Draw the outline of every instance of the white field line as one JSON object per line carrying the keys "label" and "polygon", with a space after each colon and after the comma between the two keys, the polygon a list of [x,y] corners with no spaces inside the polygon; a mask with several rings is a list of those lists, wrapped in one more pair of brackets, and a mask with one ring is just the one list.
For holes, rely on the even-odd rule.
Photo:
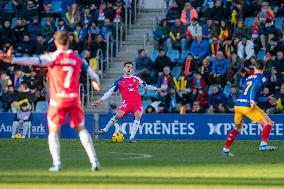
{"label": "white field line", "polygon": [[121,160],[125,160],[140,159],[146,159],[151,158],[154,156],[150,154],[145,154],[131,153],[115,152],[108,152],[112,154],[124,155],[129,156],[133,156],[131,157],[127,157],[115,158],[116,159]]}

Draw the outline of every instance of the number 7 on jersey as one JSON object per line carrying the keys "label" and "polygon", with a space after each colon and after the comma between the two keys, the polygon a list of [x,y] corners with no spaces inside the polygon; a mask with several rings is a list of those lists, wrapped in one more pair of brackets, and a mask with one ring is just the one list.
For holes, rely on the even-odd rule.
{"label": "number 7 on jersey", "polygon": [[74,71],[73,67],[69,66],[64,66],[62,69],[62,70],[67,72],[67,73],[64,80],[64,88],[69,88],[71,84],[71,79]]}

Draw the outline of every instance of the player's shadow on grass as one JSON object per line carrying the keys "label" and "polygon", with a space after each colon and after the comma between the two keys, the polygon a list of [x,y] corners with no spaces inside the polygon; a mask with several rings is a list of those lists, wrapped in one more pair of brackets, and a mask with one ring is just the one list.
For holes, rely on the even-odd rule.
{"label": "player's shadow on grass", "polygon": [[41,177],[43,176],[25,176],[21,175],[13,176],[0,176],[0,183],[7,184],[38,184],[42,183],[47,184],[100,184],[153,184],[163,184],[174,185],[178,184],[183,185],[229,185],[258,186],[284,186],[284,182],[283,178],[244,178],[212,177],[150,177],[137,177],[131,176],[127,177],[113,176],[98,176],[94,175],[86,176],[64,176],[54,173],[50,173],[54,175],[52,175]]}

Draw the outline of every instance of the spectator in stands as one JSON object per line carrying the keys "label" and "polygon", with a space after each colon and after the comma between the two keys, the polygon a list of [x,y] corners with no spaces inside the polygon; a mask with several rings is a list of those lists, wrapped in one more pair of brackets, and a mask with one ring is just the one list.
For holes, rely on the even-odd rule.
{"label": "spectator in stands", "polygon": [[190,51],[190,52],[193,56],[193,57],[196,62],[196,63],[200,64],[200,63],[208,54],[209,50],[209,46],[207,41],[205,40],[203,40],[202,35],[199,35],[196,40],[195,39],[191,46]]}
{"label": "spectator in stands", "polygon": [[11,108],[11,103],[14,102],[15,98],[16,95],[14,91],[14,87],[11,85],[9,86],[8,87],[8,91],[7,91],[2,94],[1,102],[2,100],[3,106],[3,112],[8,112]]}
{"label": "spectator in stands", "polygon": [[276,56],[277,52],[283,50],[284,48],[283,43],[279,42],[278,43],[276,37],[273,37],[269,42],[266,48],[266,52],[268,52],[274,57]]}
{"label": "spectator in stands", "polygon": [[236,53],[236,48],[232,42],[232,38],[229,36],[225,41],[222,46],[222,52],[223,52],[225,57],[229,59],[230,57],[231,59],[232,54],[235,53]]}
{"label": "spectator in stands", "polygon": [[87,33],[84,33],[84,29],[83,31],[82,27],[80,23],[78,23],[75,30],[74,29],[73,35],[74,33],[74,38],[75,42],[79,45],[79,49],[81,49],[82,45],[83,45],[85,40],[87,36]]}
{"label": "spectator in stands", "polygon": [[60,17],[57,19],[56,18],[55,28],[56,26],[56,31],[62,30],[64,30],[62,31],[67,30],[67,28],[64,20]]}
{"label": "spectator in stands", "polygon": [[282,78],[281,73],[275,68],[277,67],[272,67],[270,73],[268,75],[268,83],[269,83],[268,87],[272,94],[273,94],[278,90],[279,90],[283,81]]}
{"label": "spectator in stands", "polygon": [[176,19],[175,22],[175,24],[171,27],[169,35],[171,37],[167,39],[167,48],[168,50],[172,50],[174,48],[172,47],[181,46],[181,49],[184,50],[186,49],[186,40],[185,36],[186,28],[181,22],[180,19]]}
{"label": "spectator in stands", "polygon": [[155,81],[156,74],[155,70],[151,69],[152,68],[152,64],[151,60],[147,55],[144,49],[140,49],[138,52],[138,56],[135,61],[136,71],[135,75],[144,79],[150,83],[154,83],[152,82]]}
{"label": "spectator in stands", "polygon": [[187,28],[186,34],[190,42],[191,45],[192,41],[196,39],[198,35],[199,36],[202,35],[202,27],[199,25],[198,20],[197,18],[193,18],[191,21],[190,25]]}
{"label": "spectator in stands", "polygon": [[193,104],[191,111],[191,113],[204,113],[205,112],[203,108],[200,106],[199,101],[194,101]]}
{"label": "spectator in stands", "polygon": [[21,67],[17,66],[16,68],[15,66],[14,74],[15,72],[13,84],[15,89],[18,91],[19,87],[20,89],[21,84],[26,78],[25,74],[22,70]]}
{"label": "spectator in stands", "polygon": [[28,0],[26,6],[24,10],[24,18],[29,21],[32,21],[32,18],[35,16],[39,17],[40,15],[40,11],[38,5],[35,4],[33,0]]}
{"label": "spectator in stands", "polygon": [[274,106],[268,109],[267,112],[267,113],[271,114],[278,113],[284,113],[284,83],[282,83],[279,93],[279,94],[276,95],[277,100],[278,98],[276,105],[277,106]]}
{"label": "spectator in stands", "polygon": [[21,127],[23,131],[21,139],[22,138],[26,138],[27,133],[31,126],[32,117],[32,113],[29,106],[31,106],[27,103],[23,103],[20,107],[20,108],[17,112],[14,120],[12,126],[12,134],[11,138],[15,138],[15,136],[19,127]]}
{"label": "spectator in stands", "polygon": [[69,36],[69,48],[73,50],[79,54],[80,50],[80,47],[78,42],[76,41],[73,33],[72,32]]}
{"label": "spectator in stands", "polygon": [[53,35],[55,31],[55,27],[53,23],[53,21],[51,17],[48,17],[46,21],[46,24],[42,27],[41,34],[43,36],[46,41],[50,41],[53,37]]}
{"label": "spectator in stands", "polygon": [[163,103],[161,103],[158,105],[157,112],[158,113],[167,113],[167,109],[166,111],[165,106]]}
{"label": "spectator in stands", "polygon": [[109,21],[113,21],[115,16],[115,10],[113,6],[113,4],[110,0],[108,3],[107,1],[107,5],[105,9],[105,13],[103,14],[105,14],[105,18],[111,20]]}
{"label": "spectator in stands", "polygon": [[159,24],[156,28],[154,32],[153,31],[155,42],[155,48],[157,49],[163,47],[161,48],[165,48],[165,42],[169,37],[170,28],[169,27],[166,19],[162,19]]}
{"label": "spectator in stands", "polygon": [[145,110],[145,113],[148,114],[155,114],[156,113],[154,107],[150,105],[148,105]]}
{"label": "spectator in stands", "polygon": [[191,91],[202,89],[205,91],[206,89],[207,91],[207,86],[203,79],[202,80],[202,76],[201,74],[197,72],[197,73],[194,74],[194,78],[190,85]]}
{"label": "spectator in stands", "polygon": [[1,29],[0,28],[1,33],[0,31],[1,36],[0,39],[1,42],[8,41],[12,42],[16,40],[15,37],[14,31],[15,30],[11,29],[11,24],[9,20],[5,20],[3,25]]}
{"label": "spectator in stands", "polygon": [[177,90],[173,87],[171,87],[168,94],[166,95],[165,100],[165,110],[169,112],[173,112],[172,113],[176,112],[177,108],[177,104],[181,102],[182,100],[182,99],[176,91]]}
{"label": "spectator in stands", "polygon": [[183,75],[187,77],[188,79],[192,79],[193,75],[196,71],[198,66],[197,66],[193,57],[192,54],[189,53],[186,58],[184,65]]}
{"label": "spectator in stands", "polygon": [[29,83],[28,85],[27,81],[25,81],[21,83],[19,89],[18,87],[18,91],[15,101],[17,102],[27,99],[30,104],[32,104],[35,100],[35,95],[34,95],[29,87]]}
{"label": "spectator in stands", "polygon": [[221,50],[221,45],[217,37],[218,36],[214,36],[212,39],[212,41],[210,45],[210,52],[212,59],[214,59],[219,51]]}
{"label": "spectator in stands", "polygon": [[32,42],[31,42],[28,34],[24,34],[23,39],[24,40],[20,42],[17,46],[16,52],[22,55],[31,55],[32,53],[33,47]]}
{"label": "spectator in stands", "polygon": [[159,55],[156,59],[154,63],[154,68],[155,66],[156,74],[157,72],[159,76],[163,74],[163,71],[164,67],[168,66],[168,67],[172,68],[172,64],[171,60],[166,54],[164,49],[160,49],[159,51]]}
{"label": "spectator in stands", "polygon": [[192,6],[190,2],[186,2],[183,10],[181,14],[181,18],[180,18],[182,23],[185,25],[186,25],[190,24],[193,18],[197,18],[198,20],[198,14],[194,7]]}
{"label": "spectator in stands", "polygon": [[251,36],[249,36],[255,44],[258,44],[260,40],[259,38],[260,34],[260,30],[262,26],[260,25],[260,21],[258,17],[255,17],[252,25],[249,29],[249,33],[251,33]]}
{"label": "spectator in stands", "polygon": [[222,5],[222,4],[221,0],[216,0],[215,3],[215,7],[214,7],[209,11],[209,15],[215,22],[215,23],[219,24],[221,20],[223,20],[227,18],[228,18],[227,9],[225,9]]}
{"label": "spectator in stands", "polygon": [[[163,68],[163,74],[159,76],[157,83],[158,87],[160,88],[167,89],[169,92],[169,88],[170,89],[174,87],[173,81],[173,77],[171,73],[171,70],[169,66],[167,66]],[[160,95],[163,96],[165,95]]]}
{"label": "spectator in stands", "polygon": [[250,60],[254,55],[255,57],[254,45],[252,41],[251,40],[247,40],[247,37],[243,36],[242,39],[243,40],[238,43],[238,50],[237,48],[238,57],[243,61],[241,62],[246,62]]}
{"label": "spectator in stands", "polygon": [[264,72],[265,74],[269,74],[271,70],[271,69],[273,66],[273,60],[272,56],[268,51],[265,55],[265,59],[264,60],[265,64],[265,68]]}
{"label": "spectator in stands", "polygon": [[[260,108],[266,112],[266,110],[272,107],[274,107],[268,102],[259,102],[258,104],[259,108]],[[265,97],[269,97],[271,94],[271,92],[268,87],[265,87],[262,94],[261,94],[259,98]]]}
{"label": "spectator in stands", "polygon": [[222,44],[222,42],[223,42],[229,37],[230,33],[230,28],[229,28],[227,23],[226,20],[221,20],[220,28],[220,32],[218,38]]}
{"label": "spectator in stands", "polygon": [[68,7],[66,12],[65,15],[66,23],[68,27],[72,30],[74,30],[77,24],[80,23],[81,20],[80,15],[80,9],[78,5],[79,4],[73,3],[72,5]]}
{"label": "spectator in stands", "polygon": [[101,34],[105,37],[103,38],[107,39],[107,37],[110,31],[111,32],[114,34],[115,33],[114,28],[111,22],[110,23],[110,19],[106,18],[108,19],[105,19],[104,24],[101,28]]}
{"label": "spectator in stands", "polygon": [[212,73],[210,64],[209,59],[210,58],[207,58],[203,59],[202,63],[199,69],[199,71],[204,79],[204,80],[207,84],[211,84],[212,82]]}
{"label": "spectator in stands", "polygon": [[262,49],[266,49],[267,43],[269,43],[271,39],[277,36],[277,30],[275,26],[273,21],[269,19],[267,19],[264,26],[260,31],[260,38],[262,46]]}
{"label": "spectator in stands", "polygon": [[100,48],[102,50],[104,57],[106,57],[106,53],[107,45],[103,38],[104,37],[100,34],[98,34],[95,39],[94,41],[93,39],[90,45],[91,58],[93,58],[97,56],[97,52]]}
{"label": "spectator in stands", "polygon": [[14,11],[17,17],[18,16],[24,16],[24,8],[25,0],[12,0],[12,6]]}
{"label": "spectator in stands", "polygon": [[226,80],[230,82],[232,82],[234,78],[236,78],[239,74],[240,70],[242,67],[243,66],[242,63],[235,52],[234,52],[231,57],[230,60],[228,67],[228,70],[226,76]]}
{"label": "spectator in stands", "polygon": [[228,113],[228,111],[225,103],[221,103],[218,105],[218,109],[217,113],[224,113],[222,114]]}
{"label": "spectator in stands", "polygon": [[282,76],[282,79],[284,79],[284,60],[283,51],[279,51],[278,50],[277,55],[273,64],[274,68],[275,66],[279,73],[280,72]]}
{"label": "spectator in stands", "polygon": [[38,35],[36,38],[36,40],[33,46],[33,54],[38,54],[36,55],[42,54],[47,51],[48,45],[47,43],[41,35]]}
{"label": "spectator in stands", "polygon": [[219,51],[216,56],[216,57],[212,62],[212,69],[214,80],[214,82],[219,84],[224,85],[225,83],[225,77],[228,70],[228,60],[226,59],[221,51]]}
{"label": "spectator in stands", "polygon": [[91,12],[89,7],[87,6],[85,7],[84,8],[82,12],[82,15],[80,16],[81,20],[81,25],[83,25],[88,24],[86,25],[91,26],[93,19],[93,14]]}
{"label": "spectator in stands", "polygon": [[227,99],[227,107],[229,112],[233,113],[234,111],[234,106],[237,99],[239,98],[240,94],[238,91],[237,87],[235,85],[231,85],[231,88],[230,93]]}
{"label": "spectator in stands", "polygon": [[39,17],[35,16],[34,15],[32,22],[31,21],[28,25],[28,29],[27,30],[29,34],[30,39],[33,43],[34,42],[36,41],[36,37],[41,34],[41,24],[39,22]]}
{"label": "spectator in stands", "polygon": [[225,103],[226,103],[226,97],[220,89],[218,85],[214,85],[213,89],[213,93],[209,95],[208,104],[209,107],[213,105],[214,106],[218,107],[220,105],[218,104]]}
{"label": "spectator in stands", "polygon": [[17,42],[22,41],[23,39],[24,34],[27,33],[25,22],[23,19],[19,18],[17,18],[16,22],[16,26],[14,28],[14,34]]}
{"label": "spectator in stands", "polygon": [[238,38],[240,39],[242,37],[248,37],[249,35],[249,31],[248,29],[244,24],[242,19],[239,19],[238,22],[237,26],[234,30],[233,37],[234,39]]}
{"label": "spectator in stands", "polygon": [[[196,95],[195,101],[198,101],[199,103],[199,104],[203,110],[206,110],[208,106],[208,95],[207,91],[202,88],[200,88],[197,92],[197,97]],[[193,105],[194,107],[194,104]]]}
{"label": "spectator in stands", "polygon": [[2,91],[0,91],[0,95],[1,93],[5,93],[8,92],[8,88],[11,84],[12,86],[12,82],[10,78],[7,74],[6,71],[1,71],[0,74],[0,86],[2,87]]}
{"label": "spectator in stands", "polygon": [[266,19],[274,20],[274,15],[273,11],[269,5],[269,2],[267,1],[263,1],[261,5],[261,8],[259,13],[260,21],[263,23],[267,22],[266,21]]}
{"label": "spectator in stands", "polygon": [[167,13],[166,17],[169,23],[175,23],[175,20],[180,18],[180,12],[178,4],[175,2],[174,2],[170,4],[169,9]]}
{"label": "spectator in stands", "polygon": [[217,36],[218,35],[218,31],[216,26],[212,19],[209,16],[206,21],[206,25],[205,23],[202,27],[202,34],[204,39],[208,40],[212,38],[213,36]]}

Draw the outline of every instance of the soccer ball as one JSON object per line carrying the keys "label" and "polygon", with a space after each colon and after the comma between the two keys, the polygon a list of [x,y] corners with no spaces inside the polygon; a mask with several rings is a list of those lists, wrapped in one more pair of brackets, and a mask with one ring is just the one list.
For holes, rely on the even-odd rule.
{"label": "soccer ball", "polygon": [[115,132],[112,137],[112,141],[115,143],[122,143],[124,141],[124,137],[122,133],[118,132]]}
{"label": "soccer ball", "polygon": [[18,134],[15,135],[16,140],[17,139],[22,138],[22,135],[18,133]]}

